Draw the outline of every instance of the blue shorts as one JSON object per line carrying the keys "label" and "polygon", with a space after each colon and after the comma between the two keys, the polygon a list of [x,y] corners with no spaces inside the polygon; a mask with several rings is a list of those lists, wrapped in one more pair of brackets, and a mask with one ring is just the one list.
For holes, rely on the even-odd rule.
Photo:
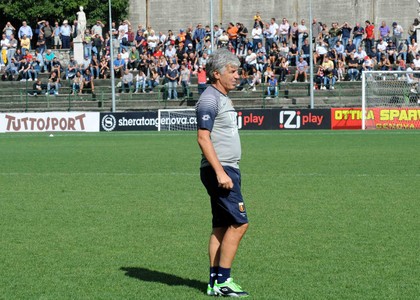
{"label": "blue shorts", "polygon": [[219,187],[216,175],[212,167],[205,167],[200,169],[201,180],[206,188],[211,200],[211,206],[213,218],[212,223],[213,228],[222,227],[227,227],[236,224],[244,224],[248,223],[248,219],[244,202],[241,192],[241,177],[240,170],[232,167],[224,166],[224,169],[227,174],[232,180],[234,185],[231,190],[224,189]]}

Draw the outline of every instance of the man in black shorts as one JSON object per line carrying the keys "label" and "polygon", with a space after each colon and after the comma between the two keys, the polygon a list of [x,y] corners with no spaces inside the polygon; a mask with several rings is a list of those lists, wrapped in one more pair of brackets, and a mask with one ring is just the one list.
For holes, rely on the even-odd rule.
{"label": "man in black shorts", "polygon": [[227,94],[235,88],[239,77],[238,70],[240,63],[237,57],[225,49],[221,49],[214,52],[210,57],[206,65],[206,72],[211,84],[200,97],[196,107],[198,130],[198,143],[202,151],[202,157],[200,173],[202,182],[206,188],[211,200],[211,206],[213,218],[212,223],[213,228],[209,243],[210,277],[207,294],[237,297],[247,297],[248,293],[243,291],[241,287],[234,282],[230,275],[232,263],[241,240],[248,227],[248,218],[241,192],[241,177],[239,169],[239,163],[241,156],[241,147],[236,118],[236,113]]}

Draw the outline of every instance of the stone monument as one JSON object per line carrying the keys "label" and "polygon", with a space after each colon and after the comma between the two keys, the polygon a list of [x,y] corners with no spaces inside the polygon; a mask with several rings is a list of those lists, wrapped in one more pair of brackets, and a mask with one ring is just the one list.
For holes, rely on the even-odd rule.
{"label": "stone monument", "polygon": [[83,62],[84,58],[84,50],[83,43],[84,35],[86,28],[86,16],[84,11],[83,10],[83,6],[79,6],[79,10],[77,13],[77,36],[73,39],[74,51],[74,57],[76,61],[80,64]]}

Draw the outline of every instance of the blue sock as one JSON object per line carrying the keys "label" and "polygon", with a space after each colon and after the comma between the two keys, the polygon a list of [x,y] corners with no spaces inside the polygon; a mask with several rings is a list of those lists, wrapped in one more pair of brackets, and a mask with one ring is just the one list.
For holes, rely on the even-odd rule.
{"label": "blue sock", "polygon": [[218,272],[218,268],[217,266],[215,267],[210,267],[210,276],[209,283],[210,287],[212,287],[213,288],[215,280],[217,279]]}
{"label": "blue sock", "polygon": [[218,271],[217,282],[218,284],[223,283],[230,277],[231,268],[224,268],[219,266]]}

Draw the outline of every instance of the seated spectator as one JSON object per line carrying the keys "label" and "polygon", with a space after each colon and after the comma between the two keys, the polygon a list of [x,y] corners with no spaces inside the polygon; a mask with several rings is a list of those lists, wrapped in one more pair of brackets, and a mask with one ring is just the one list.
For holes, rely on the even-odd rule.
{"label": "seated spectator", "polygon": [[129,53],[128,58],[127,67],[130,71],[138,68],[139,60],[140,60],[140,56],[139,52],[135,46],[132,46]]}
{"label": "seated spectator", "polygon": [[243,68],[247,71],[251,70],[253,66],[256,66],[257,62],[257,54],[251,51],[253,50],[249,49],[248,48],[248,52],[246,57],[245,58],[245,62]]}
{"label": "seated spectator", "polygon": [[256,63],[256,67],[260,72],[264,72],[267,66],[267,59],[264,53],[261,52],[257,54]]}
{"label": "seated spectator", "polygon": [[363,70],[365,71],[369,71],[373,70],[374,66],[374,62],[373,61],[369,56],[365,56],[364,61],[362,65]]}
{"label": "seated spectator", "polygon": [[322,40],[320,40],[317,45],[313,56],[315,65],[319,62],[323,63],[322,62],[323,60],[325,55],[328,53],[328,45]]}
{"label": "seated spectator", "polygon": [[66,80],[71,79],[73,79],[78,71],[79,71],[79,68],[76,60],[75,60],[73,55],[71,55],[71,56],[68,63],[66,69],[65,67],[65,72]]}
{"label": "seated spectator", "polygon": [[347,46],[345,48],[345,56],[347,60],[350,55],[350,53],[355,53],[356,51],[356,47],[353,42],[353,40],[349,39],[348,42]]}
{"label": "seated spectator", "polygon": [[100,72],[100,62],[98,60],[96,55],[93,55],[90,64],[90,70],[93,77],[95,79],[99,78]]}
{"label": "seated spectator", "polygon": [[307,62],[302,58],[304,57],[299,57],[299,61],[297,64],[296,68],[295,77],[293,82],[295,83],[298,82],[298,77],[299,77],[303,76],[305,82],[309,82],[307,80],[307,74],[308,66]]}
{"label": "seated spectator", "polygon": [[94,93],[94,84],[93,77],[91,73],[89,68],[88,68],[81,74],[82,76],[82,82],[80,85],[80,89],[79,94],[83,94],[83,91],[89,89],[93,95]]}
{"label": "seated spectator", "polygon": [[323,63],[322,62],[322,67],[324,75],[323,79],[324,81],[324,85],[320,88],[323,89],[329,89],[333,90],[334,88],[335,83],[337,79],[337,71],[332,61],[326,56]]}
{"label": "seated spectator", "polygon": [[20,81],[32,81],[30,67],[31,69],[30,63],[24,58],[23,57],[20,63],[20,66],[18,78],[20,78]]}
{"label": "seated spectator", "polygon": [[18,63],[14,57],[12,57],[11,60],[11,62],[6,66],[5,71],[6,76],[8,80],[14,80],[15,76],[18,75],[19,61]]}
{"label": "seated spectator", "polygon": [[397,67],[398,65],[397,70],[400,71],[405,71],[406,69],[406,64],[404,60],[402,59],[397,59]]}
{"label": "seated spectator", "polygon": [[408,50],[407,43],[405,42],[401,42],[399,45],[397,53],[397,59],[403,59],[406,63],[407,61],[407,54]]}
{"label": "seated spectator", "polygon": [[365,51],[362,47],[363,46],[359,46],[357,51],[355,53],[354,58],[357,59],[359,64],[363,64],[364,60],[364,59],[367,55]]}
{"label": "seated spectator", "polygon": [[354,81],[358,79],[359,73],[359,67],[358,60],[355,58],[353,52],[350,56],[348,63],[348,71],[347,71],[350,81]]}
{"label": "seated spectator", "polygon": [[382,56],[386,56],[386,52],[388,44],[388,43],[381,39],[377,45],[377,55],[376,57],[377,61],[380,61]]}
{"label": "seated spectator", "polygon": [[267,83],[270,78],[272,74],[275,74],[273,70],[270,65],[268,65],[264,73],[263,74],[263,82],[266,83]]}
{"label": "seated spectator", "polygon": [[325,78],[324,70],[322,66],[323,65],[319,66],[319,67],[314,79],[315,83],[316,84],[315,89],[319,89],[321,90],[325,89],[324,85],[324,76]]}
{"label": "seated spectator", "polygon": [[105,79],[106,79],[108,74],[109,74],[110,70],[109,63],[108,59],[104,56],[101,58],[100,67],[100,73],[99,77]]}
{"label": "seated spectator", "polygon": [[275,97],[279,96],[278,95],[278,83],[276,78],[274,74],[271,74],[271,75],[268,81],[267,92],[267,99],[270,99],[272,95]]}
{"label": "seated spectator", "polygon": [[41,70],[40,66],[39,65],[37,59],[36,61],[36,57],[32,57],[32,60],[28,63],[30,63],[30,71],[29,69],[30,74],[29,77],[35,81],[38,79],[38,76]]}
{"label": "seated spectator", "polygon": [[37,78],[33,84],[33,86],[32,91],[28,92],[28,94],[32,96],[36,96],[40,95],[45,94],[47,87],[44,83],[43,85],[40,78]]}
{"label": "seated spectator", "polygon": [[47,87],[47,95],[58,95],[60,87],[61,87],[60,78],[58,77],[56,72],[51,72],[48,82]]}
{"label": "seated spectator", "polygon": [[44,62],[46,67],[47,67],[47,70],[50,74],[51,70],[52,62],[55,56],[54,52],[51,51],[51,49],[47,49],[47,51],[45,53],[45,58]]}
{"label": "seated spectator", "polygon": [[81,91],[83,84],[83,78],[81,73],[78,69],[73,77],[72,84],[72,90],[71,95],[75,95],[76,93],[80,95],[81,95]]}
{"label": "seated spectator", "polygon": [[389,61],[393,64],[396,62],[397,54],[397,50],[395,45],[394,45],[393,41],[389,41],[388,45],[386,49],[386,56]]}
{"label": "seated spectator", "polygon": [[124,74],[121,79],[121,93],[130,93],[132,87],[133,81],[133,74],[127,69],[125,69]]}
{"label": "seated spectator", "polygon": [[341,79],[342,80],[344,81],[345,77],[345,61],[341,59],[339,59],[337,63],[337,80],[339,83]]}
{"label": "seated spectator", "polygon": [[120,52],[119,54],[118,52],[117,57],[114,61],[114,68],[115,76],[118,78],[123,76],[125,68],[125,62],[122,58]]}
{"label": "seated spectator", "polygon": [[147,76],[145,74],[142,70],[140,70],[135,77],[135,89],[134,93],[139,93],[140,89],[142,93],[145,93],[146,91]]}
{"label": "seated spectator", "polygon": [[150,72],[150,77],[148,81],[147,80],[147,85],[150,93],[153,93],[153,89],[157,86],[159,85],[160,79],[158,72],[154,69],[151,69]]}
{"label": "seated spectator", "polygon": [[30,49],[31,40],[28,38],[26,34],[24,34],[20,41],[21,50],[23,55],[26,55],[26,51],[27,53]]}
{"label": "seated spectator", "polygon": [[261,84],[262,77],[261,75],[261,71],[257,69],[257,68],[255,65],[252,69],[252,73],[251,78],[250,87],[252,87],[252,91],[256,91],[256,86]]}
{"label": "seated spectator", "polygon": [[54,58],[51,64],[51,72],[56,72],[59,79],[60,77],[61,79],[62,66],[60,62],[57,57],[54,57]]}
{"label": "seated spectator", "polygon": [[389,59],[386,56],[382,56],[380,61],[379,61],[378,65],[380,69],[380,70],[385,71],[392,70],[392,64],[391,64]]}
{"label": "seated spectator", "polygon": [[280,81],[282,82],[286,82],[287,80],[286,76],[289,74],[289,61],[285,58],[287,57],[282,57],[280,60],[279,73],[280,71]]}
{"label": "seated spectator", "polygon": [[249,75],[247,71],[244,69],[242,69],[241,74],[239,79],[240,81],[238,85],[237,84],[236,89],[240,91],[244,89],[246,85],[249,85],[250,81]]}

